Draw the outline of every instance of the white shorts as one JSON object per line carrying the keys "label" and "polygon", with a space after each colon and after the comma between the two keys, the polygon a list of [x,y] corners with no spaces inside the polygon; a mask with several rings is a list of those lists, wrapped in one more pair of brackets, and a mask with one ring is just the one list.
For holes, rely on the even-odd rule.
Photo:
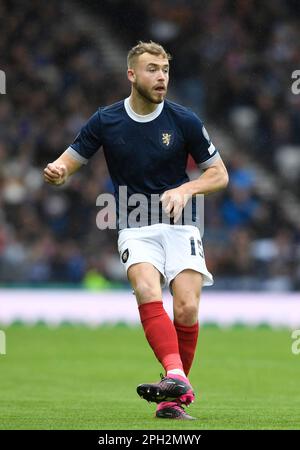
{"label": "white shorts", "polygon": [[182,271],[186,269],[192,269],[203,274],[203,286],[208,286],[213,284],[213,278],[210,272],[208,272],[205,261],[200,233],[197,227],[190,225],[178,225],[156,224],[137,228],[127,228],[120,231],[118,241],[118,248],[121,261],[127,271],[130,266],[137,263],[146,262],[151,263],[162,275],[163,286],[167,284],[170,286],[171,281]]}

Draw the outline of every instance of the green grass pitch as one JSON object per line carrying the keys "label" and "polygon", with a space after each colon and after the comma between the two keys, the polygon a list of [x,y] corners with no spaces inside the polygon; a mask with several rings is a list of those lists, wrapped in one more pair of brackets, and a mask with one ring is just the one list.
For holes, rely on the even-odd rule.
{"label": "green grass pitch", "polygon": [[138,383],[158,381],[161,368],[154,358],[140,327],[106,326],[93,329],[81,326],[61,326],[53,329],[42,325],[33,326],[15,325],[5,328],[7,345],[6,355],[0,355],[0,382],[1,390],[0,413],[0,429],[89,429],[102,430],[125,429],[195,430],[208,429],[300,429],[300,355],[294,355],[291,350],[291,332],[287,330],[274,330],[266,328],[248,328],[238,327],[225,329],[209,326],[202,327],[196,356],[190,379],[196,392],[196,401],[187,411],[199,419],[193,422],[161,419],[154,419],[155,405],[140,399],[136,393]]}

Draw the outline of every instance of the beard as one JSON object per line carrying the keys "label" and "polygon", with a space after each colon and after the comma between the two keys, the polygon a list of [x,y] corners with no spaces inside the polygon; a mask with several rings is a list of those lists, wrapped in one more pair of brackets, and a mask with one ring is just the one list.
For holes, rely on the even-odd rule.
{"label": "beard", "polygon": [[157,104],[161,103],[164,99],[166,95],[166,91],[162,94],[160,94],[156,92],[146,88],[137,82],[136,81],[133,85],[139,95],[149,102],[152,103]]}

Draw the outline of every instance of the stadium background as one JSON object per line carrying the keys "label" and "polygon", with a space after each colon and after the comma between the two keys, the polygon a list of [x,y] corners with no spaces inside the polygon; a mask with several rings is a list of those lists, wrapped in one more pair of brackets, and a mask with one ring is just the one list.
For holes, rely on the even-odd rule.
{"label": "stadium background", "polygon": [[[117,251],[115,230],[99,231],[96,226],[96,197],[103,192],[112,192],[112,186],[101,151],[63,187],[57,188],[44,184],[41,170],[70,144],[81,127],[98,106],[112,103],[128,96],[130,87],[126,77],[126,56],[128,49],[140,39],[159,41],[172,55],[169,98],[192,108],[204,121],[229,170],[230,184],[226,191],[208,196],[205,201],[205,221],[204,242],[207,265],[215,278],[215,286],[204,291],[203,309],[207,322],[231,324],[233,320],[248,324],[269,323],[272,315],[276,324],[300,328],[299,290],[300,280],[300,96],[292,93],[292,72],[300,67],[300,4],[295,0],[256,1],[252,0],[171,1],[125,0],[26,2],[15,0],[2,0],[0,4],[0,41],[1,67],[7,78],[6,94],[0,97],[0,326],[7,334],[7,355],[0,359],[7,377],[13,380],[10,352],[21,360],[18,348],[25,339],[36,357],[62,334],[72,332],[61,328],[49,331],[47,339],[38,327],[27,330],[14,321],[86,322],[93,323],[128,321],[137,322],[138,316],[127,318],[126,313],[136,309]],[[265,349],[275,367],[279,359],[289,360],[289,374],[299,374],[299,358],[291,354],[290,331],[266,330],[268,344],[276,343],[279,353],[270,357],[270,348]],[[209,330],[203,333],[208,355],[216,343],[231,335]],[[293,406],[299,405],[299,397],[288,397],[294,393],[291,379],[288,388],[283,389],[282,400],[291,407],[290,417],[294,417]],[[249,337],[241,340],[243,346],[249,345],[249,352],[266,342],[259,333],[254,337],[248,329]],[[254,421],[227,422],[221,420],[207,424],[214,427],[255,427]],[[14,403],[16,409],[4,417],[3,426],[21,426],[13,417],[20,417],[20,404]],[[272,393],[290,376],[278,369]],[[286,421],[265,423],[265,427],[294,426],[287,417]],[[199,175],[191,158],[188,167],[191,177]],[[13,404],[9,391],[18,383],[16,378],[7,389],[7,404]],[[211,310],[205,310],[205,298],[211,298]],[[24,422],[23,426],[38,426],[33,416],[32,422]],[[225,358],[222,365],[227,368],[229,380],[230,364]],[[253,373],[253,381],[262,366],[258,365]],[[91,332],[74,329],[73,335]],[[141,333],[142,352],[147,352]],[[55,426],[50,417],[45,427]],[[111,351],[119,349],[111,340]],[[124,300],[124,317],[119,315]],[[40,337],[41,347],[33,347]],[[92,339],[92,335],[86,334],[86,343]],[[242,387],[240,397],[247,395]],[[261,365],[265,359],[262,349]],[[220,361],[226,356],[217,354]]]}

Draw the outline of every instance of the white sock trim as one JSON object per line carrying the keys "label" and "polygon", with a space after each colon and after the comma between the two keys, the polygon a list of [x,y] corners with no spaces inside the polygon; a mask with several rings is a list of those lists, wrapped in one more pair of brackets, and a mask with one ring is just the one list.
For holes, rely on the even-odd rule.
{"label": "white sock trim", "polygon": [[167,375],[180,375],[186,378],[186,376],[184,372],[180,369],[174,369],[167,371]]}

